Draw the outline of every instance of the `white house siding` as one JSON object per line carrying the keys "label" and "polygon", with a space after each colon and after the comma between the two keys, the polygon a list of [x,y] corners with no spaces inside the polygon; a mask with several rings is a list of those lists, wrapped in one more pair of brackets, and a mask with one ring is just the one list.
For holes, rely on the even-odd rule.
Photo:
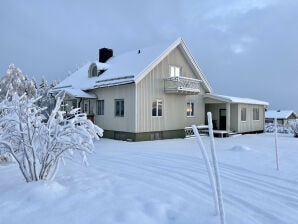
{"label": "white house siding", "polygon": [[[239,104],[238,111],[239,122],[238,127],[238,132],[241,133],[257,131],[260,131],[264,129],[264,106],[247,104]],[[259,120],[253,120],[253,108],[259,108]],[[246,121],[241,121],[241,110],[242,108],[246,108]]]}
{"label": "white house siding", "polygon": [[230,109],[231,109],[230,118],[230,131],[234,132],[238,132],[238,124],[240,119],[238,115],[238,104],[231,104]]}
{"label": "white house siding", "polygon": [[[183,129],[188,125],[193,124],[204,124],[204,105],[202,95],[196,95],[166,94],[164,90],[164,79],[170,77],[170,65],[181,66],[182,68],[182,76],[192,78],[197,78],[186,60],[178,48],[176,48],[137,84],[137,132],[148,132]],[[152,116],[152,102],[158,99],[162,100],[163,109],[161,118]],[[194,102],[194,117],[186,117],[186,103],[190,100]],[[202,94],[204,94],[203,90],[201,89]]]}
{"label": "white house siding", "polygon": [[[93,109],[95,123],[105,130],[121,131],[126,132],[135,132],[135,84],[125,84],[127,85],[122,85],[110,87],[100,88],[93,91],[97,96],[99,100],[104,100],[104,115],[96,115],[96,105],[92,107]],[[124,99],[124,117],[115,117],[115,99]]]}

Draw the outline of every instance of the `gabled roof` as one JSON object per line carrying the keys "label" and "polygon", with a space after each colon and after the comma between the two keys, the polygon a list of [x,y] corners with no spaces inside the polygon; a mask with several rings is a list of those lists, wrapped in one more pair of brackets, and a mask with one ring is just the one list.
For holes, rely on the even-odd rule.
{"label": "gabled roof", "polygon": [[249,98],[243,98],[228,96],[212,94],[206,94],[204,97],[204,98],[213,100],[222,102],[231,103],[239,103],[246,104],[261,105],[268,106],[269,104],[268,102],[262,101],[257,100]]}
{"label": "gabled roof", "polygon": [[292,115],[294,115],[296,118],[297,120],[298,116],[293,110],[269,110],[265,112],[265,118],[274,118],[276,117],[278,119],[287,119]]}
{"label": "gabled roof", "polygon": [[[53,90],[56,90],[64,88],[72,88],[86,90],[103,87],[131,83],[137,83],[141,80],[173,50],[177,47],[179,47],[197,76],[197,78],[203,80],[203,85],[208,93],[212,91],[212,89],[195,61],[191,55],[190,52],[182,39],[179,38],[171,44],[161,44],[146,48],[129,52],[119,55],[113,57],[105,63],[93,62],[88,63],[58,84]],[[107,70],[98,77],[88,77],[88,71],[89,67],[92,63],[96,63],[98,69]]]}

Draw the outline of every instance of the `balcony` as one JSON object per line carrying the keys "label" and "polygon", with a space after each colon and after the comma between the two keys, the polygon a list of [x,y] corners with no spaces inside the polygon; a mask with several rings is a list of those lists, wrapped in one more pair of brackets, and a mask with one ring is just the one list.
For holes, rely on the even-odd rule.
{"label": "balcony", "polygon": [[200,87],[201,80],[185,77],[177,76],[175,77],[170,77],[164,80],[164,84],[165,92],[167,93],[171,93],[187,95],[194,95],[199,93],[200,91],[199,87]]}

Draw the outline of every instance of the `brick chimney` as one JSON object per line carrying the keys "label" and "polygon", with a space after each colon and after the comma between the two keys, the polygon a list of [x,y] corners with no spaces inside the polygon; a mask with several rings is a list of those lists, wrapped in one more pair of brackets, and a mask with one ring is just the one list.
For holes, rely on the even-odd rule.
{"label": "brick chimney", "polygon": [[113,50],[108,48],[102,48],[100,49],[99,50],[99,62],[104,63],[108,61],[112,56],[113,58]]}

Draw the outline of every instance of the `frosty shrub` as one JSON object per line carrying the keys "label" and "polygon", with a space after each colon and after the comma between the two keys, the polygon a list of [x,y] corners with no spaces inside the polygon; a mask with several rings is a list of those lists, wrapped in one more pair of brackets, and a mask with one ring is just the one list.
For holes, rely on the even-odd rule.
{"label": "frosty shrub", "polygon": [[45,108],[38,107],[35,103],[40,98],[28,98],[26,95],[20,96],[15,92],[11,97],[6,97],[0,104],[0,156],[9,153],[18,164],[21,172],[27,182],[42,180],[54,179],[60,163],[66,158],[72,158],[75,152],[80,153],[84,163],[87,163],[86,157],[86,153],[91,153],[94,149],[93,138],[98,139],[103,134],[103,130],[88,120],[85,114],[80,114],[77,109],[71,111],[71,117],[65,118],[65,112],[59,110],[63,98],[58,98],[56,105],[49,117],[45,122],[42,112]]}
{"label": "frosty shrub", "polygon": [[290,125],[294,133],[294,137],[298,137],[298,120],[297,119],[294,121],[290,122]]}

